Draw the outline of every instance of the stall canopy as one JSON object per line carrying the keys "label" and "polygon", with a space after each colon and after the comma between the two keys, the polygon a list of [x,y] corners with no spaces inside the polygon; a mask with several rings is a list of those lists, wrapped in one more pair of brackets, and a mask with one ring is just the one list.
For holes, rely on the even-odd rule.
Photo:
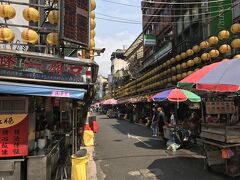
{"label": "stall canopy", "polygon": [[188,76],[179,82],[178,83],[178,87],[183,88],[191,88],[196,85],[196,89],[201,90],[209,91],[230,92],[235,92],[240,90],[240,77],[239,79],[240,73],[239,69],[240,65],[240,59],[235,59],[231,60],[224,60],[220,62],[214,63],[210,65],[204,67]]}
{"label": "stall canopy", "polygon": [[53,86],[37,85],[32,84],[20,83],[8,82],[0,81],[0,93],[14,94],[23,95],[43,96],[52,97],[61,97],[77,99],[82,100],[84,97],[86,90],[84,89],[73,88],[57,87]]}

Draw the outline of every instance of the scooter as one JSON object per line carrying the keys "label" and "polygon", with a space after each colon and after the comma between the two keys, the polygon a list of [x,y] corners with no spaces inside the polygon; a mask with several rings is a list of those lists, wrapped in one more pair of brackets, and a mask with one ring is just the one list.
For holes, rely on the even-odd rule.
{"label": "scooter", "polygon": [[172,132],[172,139],[175,143],[179,144],[181,148],[190,148],[192,144],[191,141],[191,131],[183,128],[177,127],[176,126]]}

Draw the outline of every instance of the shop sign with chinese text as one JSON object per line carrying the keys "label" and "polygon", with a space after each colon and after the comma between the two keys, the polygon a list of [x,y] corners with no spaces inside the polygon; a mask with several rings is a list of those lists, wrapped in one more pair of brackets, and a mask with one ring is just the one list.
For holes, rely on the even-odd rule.
{"label": "shop sign with chinese text", "polygon": [[26,114],[6,114],[4,115],[0,115],[0,157],[10,157],[23,156],[27,156],[28,154],[28,115]]}
{"label": "shop sign with chinese text", "polygon": [[57,61],[52,61],[35,58],[22,57],[18,57],[9,55],[10,56],[4,55],[0,55],[0,76],[15,77],[25,78],[30,79],[35,79],[55,81],[79,82],[86,82],[86,72],[89,67],[77,65],[75,64],[69,64],[65,62]]}

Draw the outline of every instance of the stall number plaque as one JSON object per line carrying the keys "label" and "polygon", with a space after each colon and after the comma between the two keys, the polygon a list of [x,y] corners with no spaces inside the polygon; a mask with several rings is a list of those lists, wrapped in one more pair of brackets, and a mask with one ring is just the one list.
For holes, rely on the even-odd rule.
{"label": "stall number plaque", "polygon": [[0,115],[0,157],[9,157],[24,156],[28,155],[28,115],[26,114],[7,114],[3,115]]}

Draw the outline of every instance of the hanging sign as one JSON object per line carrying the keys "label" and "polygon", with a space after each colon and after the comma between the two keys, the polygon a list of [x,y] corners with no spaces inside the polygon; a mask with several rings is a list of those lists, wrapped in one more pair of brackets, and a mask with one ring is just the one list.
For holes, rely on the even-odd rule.
{"label": "hanging sign", "polygon": [[36,58],[20,57],[13,56],[9,55],[10,56],[4,55],[0,55],[0,76],[17,77],[32,79],[50,80],[55,81],[79,82],[83,82],[86,81],[86,73],[89,67],[72,64],[68,64],[67,62],[53,61],[45,60]]}
{"label": "hanging sign", "polygon": [[27,156],[28,154],[28,115],[26,114],[6,114],[4,115],[0,115],[0,157],[10,157],[23,156]]}

